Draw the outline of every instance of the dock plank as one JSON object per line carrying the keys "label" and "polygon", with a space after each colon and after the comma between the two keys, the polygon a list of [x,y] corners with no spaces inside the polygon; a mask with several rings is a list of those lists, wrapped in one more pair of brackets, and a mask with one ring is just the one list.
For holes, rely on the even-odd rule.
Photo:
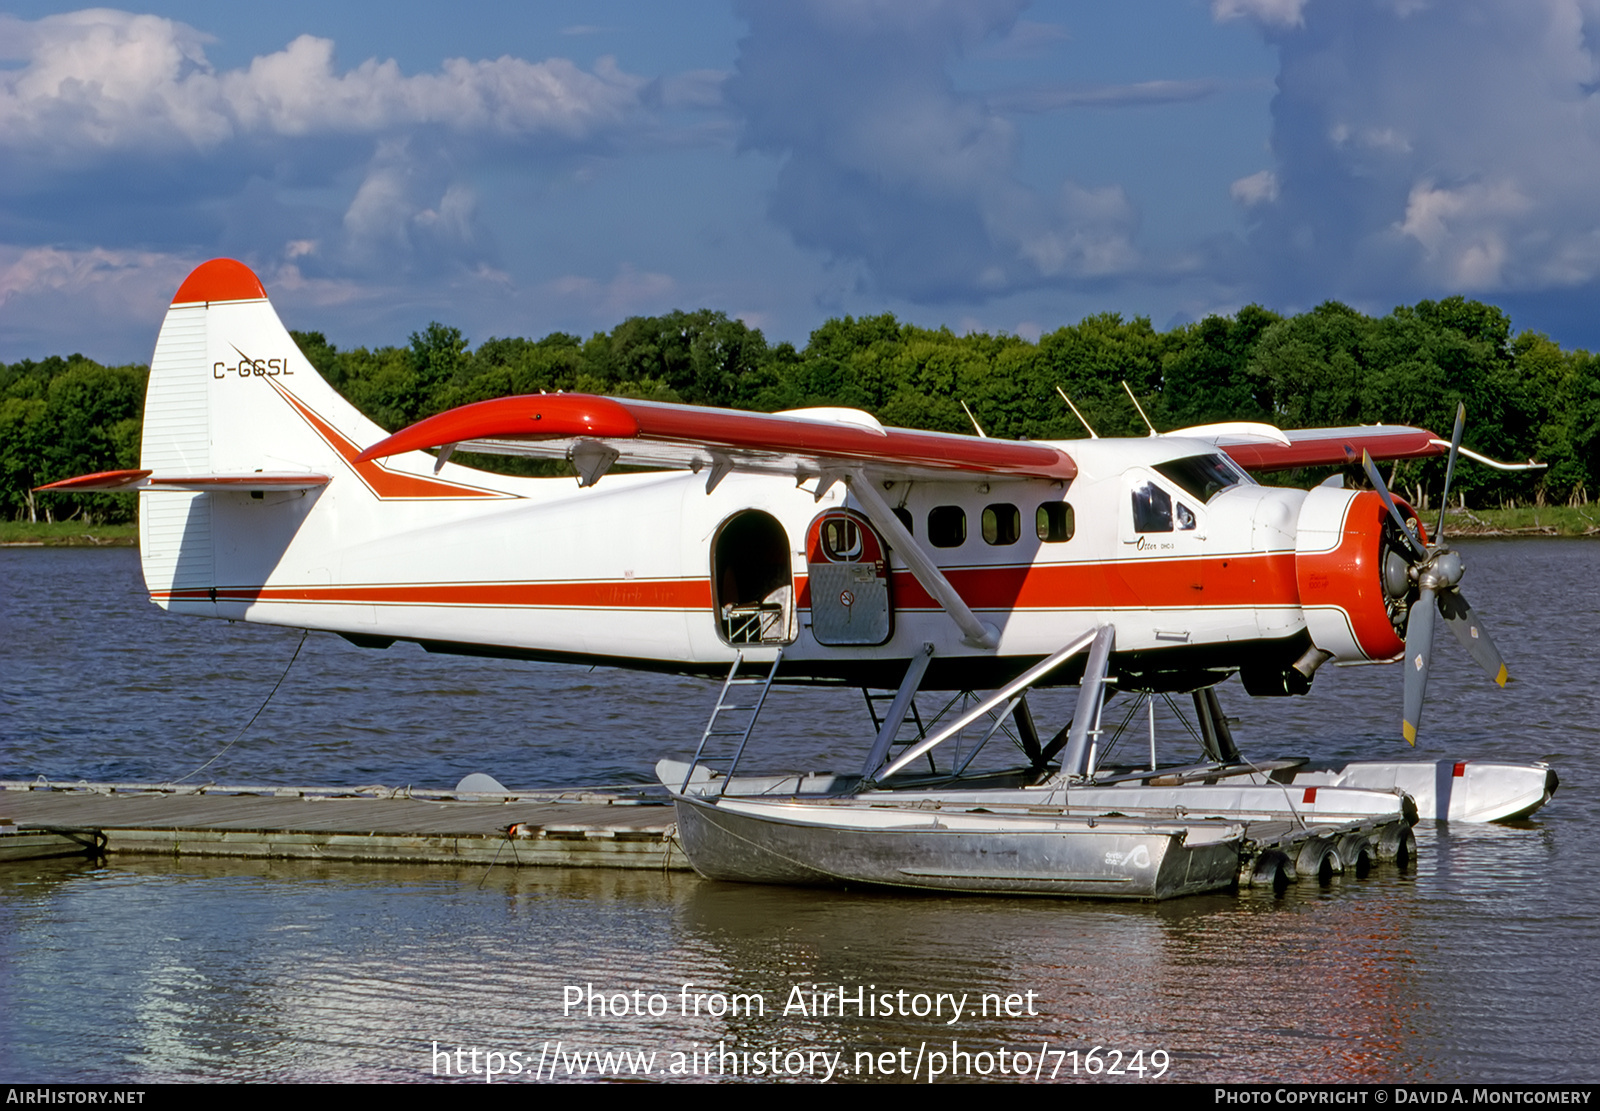
{"label": "dock plank", "polygon": [[[106,854],[196,855],[415,862],[476,862],[502,865],[690,870],[675,842],[675,815],[671,806],[628,797],[584,793],[573,799],[545,798],[479,801],[393,797],[346,797],[124,790],[86,783],[74,789],[0,789],[0,822],[14,822],[20,835],[53,828],[91,829],[103,834]],[[38,844],[60,844],[35,837]]]}

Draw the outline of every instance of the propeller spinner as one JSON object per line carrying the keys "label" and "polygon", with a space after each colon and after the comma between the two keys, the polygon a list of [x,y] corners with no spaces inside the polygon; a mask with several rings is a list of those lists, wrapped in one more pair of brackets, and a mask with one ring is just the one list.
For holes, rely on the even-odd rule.
{"label": "propeller spinner", "polygon": [[1415,520],[1408,520],[1401,512],[1368,453],[1363,453],[1363,468],[1405,543],[1390,547],[1383,559],[1384,590],[1394,605],[1405,609],[1405,667],[1403,691],[1403,731],[1406,741],[1415,745],[1430,663],[1436,611],[1467,651],[1498,684],[1504,687],[1508,677],[1506,664],[1458,587],[1465,567],[1459,553],[1443,546],[1444,511],[1464,426],[1464,405],[1458,408],[1447,466],[1445,490],[1441,502],[1440,524],[1431,547],[1418,537]]}

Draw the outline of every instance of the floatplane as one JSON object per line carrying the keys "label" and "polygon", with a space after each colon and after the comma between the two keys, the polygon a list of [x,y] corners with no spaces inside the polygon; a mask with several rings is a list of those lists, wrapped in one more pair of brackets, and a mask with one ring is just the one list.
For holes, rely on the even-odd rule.
{"label": "floatplane", "polygon": [[[1021,806],[1072,793],[1075,805],[1236,815],[1284,810],[1361,815],[1406,793],[1427,817],[1490,820],[1532,813],[1556,786],[1548,767],[1463,761],[1368,763],[1318,769],[1292,759],[1253,764],[1239,756],[1213,687],[1236,673],[1252,696],[1305,695],[1321,666],[1404,659],[1402,734],[1415,743],[1436,627],[1442,621],[1495,682],[1506,683],[1506,665],[1460,590],[1464,561],[1386,488],[1373,461],[1466,456],[1501,467],[1461,446],[1422,429],[1386,425],[1293,431],[1238,421],[1134,438],[1017,442],[887,427],[861,410],[821,408],[770,414],[571,394],[506,397],[463,406],[388,434],[336,393],[298,350],[249,267],[223,258],[200,265],[179,287],[151,359],[140,468],[71,478],[42,489],[139,491],[141,563],[151,600],[173,613],[331,631],[366,649],[413,641],[429,651],[606,665],[725,677],[723,691],[694,761],[665,767],[679,799],[724,799],[740,793],[734,771],[755,716],[730,729],[730,691],[750,681],[762,697],[774,681],[848,684],[868,690],[874,735],[860,773],[817,782],[755,777],[751,791],[856,796],[902,782],[961,806],[961,790],[999,789],[993,781],[908,779],[911,766],[950,738],[1007,727],[1026,759],[1009,784]],[[1191,695],[1205,755],[1194,765],[1142,769],[1106,763],[1101,709],[1111,694]],[[1374,489],[1263,487],[1251,473],[1363,462]],[[577,478],[504,477],[452,462],[456,450],[567,460]],[[1058,732],[1036,725],[1026,695],[1035,685],[1078,685],[1075,714]],[[918,716],[918,693],[992,691],[936,727]],[[712,748],[726,740],[734,752],[724,772],[707,768]]]}

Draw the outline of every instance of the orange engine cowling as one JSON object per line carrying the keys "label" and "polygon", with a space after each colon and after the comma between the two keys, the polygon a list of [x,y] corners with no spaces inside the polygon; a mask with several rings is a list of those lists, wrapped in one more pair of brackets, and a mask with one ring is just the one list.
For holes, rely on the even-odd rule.
{"label": "orange engine cowling", "polygon": [[[1337,661],[1389,660],[1401,654],[1409,596],[1413,593],[1406,544],[1376,492],[1317,487],[1310,491],[1300,510],[1296,540],[1296,575],[1301,603],[1312,643]],[[1396,501],[1405,517],[1417,517],[1408,505]]]}

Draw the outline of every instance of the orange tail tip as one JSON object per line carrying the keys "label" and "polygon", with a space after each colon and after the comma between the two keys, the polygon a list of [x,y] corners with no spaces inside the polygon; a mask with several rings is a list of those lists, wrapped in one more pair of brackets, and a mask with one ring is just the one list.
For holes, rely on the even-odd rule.
{"label": "orange tail tip", "polygon": [[267,296],[264,287],[254,272],[242,263],[229,258],[219,258],[205,262],[191,272],[179,288],[172,301],[172,305],[236,301],[265,300]]}

